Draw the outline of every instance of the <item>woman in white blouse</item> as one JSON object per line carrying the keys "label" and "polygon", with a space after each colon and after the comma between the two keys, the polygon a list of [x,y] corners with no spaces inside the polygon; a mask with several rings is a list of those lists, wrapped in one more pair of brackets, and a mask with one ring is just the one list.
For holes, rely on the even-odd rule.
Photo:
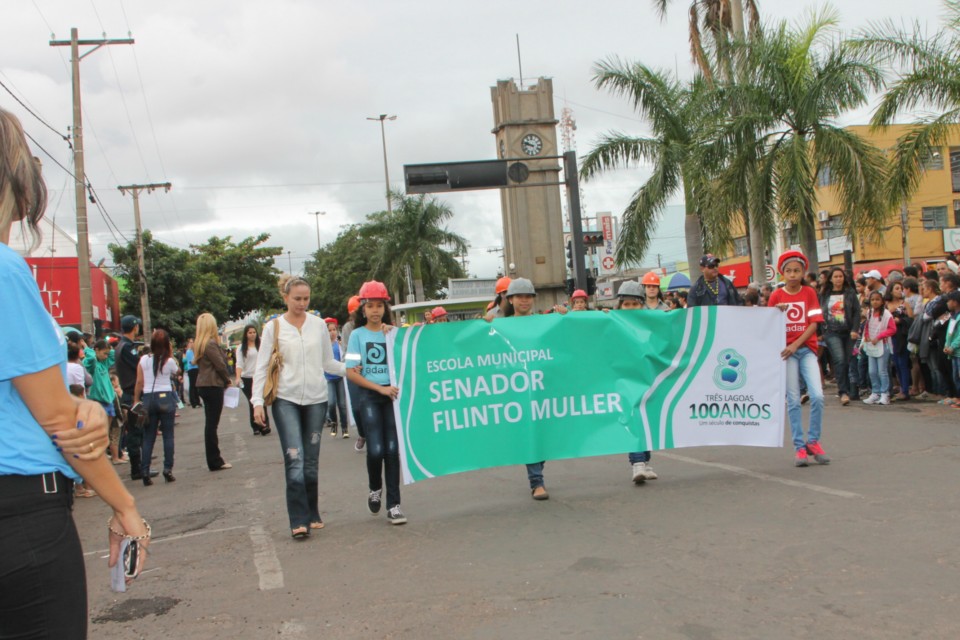
{"label": "woman in white blouse", "polygon": [[254,435],[266,435],[270,433],[269,418],[265,415],[265,426],[257,425],[254,419],[254,408],[252,402],[253,379],[258,357],[261,340],[256,326],[252,324],[247,324],[244,330],[244,337],[235,354],[237,385],[242,387],[243,392],[249,403],[249,421]]}
{"label": "woman in white blouse", "polygon": [[327,328],[322,319],[306,312],[310,302],[310,285],[301,278],[284,274],[278,283],[288,312],[265,325],[253,383],[254,418],[258,425],[266,425],[263,393],[269,364],[274,348],[274,336],[278,335],[279,350],[283,360],[276,399],[271,408],[284,456],[286,479],[286,499],[291,533],[294,539],[307,538],[310,532],[324,527],[318,508],[318,461],[322,430],[327,408],[327,387],[324,372],[345,376],[345,365],[334,358]]}
{"label": "woman in white blouse", "polygon": [[147,421],[144,429],[142,449],[142,480],[145,487],[153,484],[150,473],[150,467],[153,449],[159,428],[162,432],[164,454],[163,475],[166,482],[175,482],[172,472],[174,461],[174,433],[175,413],[177,409],[177,397],[173,390],[171,377],[179,372],[177,361],[173,356],[169,335],[162,329],[153,330],[150,346],[151,353],[142,357],[138,363],[136,384],[134,391],[134,403],[143,402],[143,408],[147,413]]}

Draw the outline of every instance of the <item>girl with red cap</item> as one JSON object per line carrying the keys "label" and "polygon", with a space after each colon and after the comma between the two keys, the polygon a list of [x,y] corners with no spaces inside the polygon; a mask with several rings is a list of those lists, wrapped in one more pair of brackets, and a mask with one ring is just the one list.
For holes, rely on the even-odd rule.
{"label": "girl with red cap", "polygon": [[[810,266],[807,258],[799,251],[787,251],[778,259],[778,270],[785,280],[785,286],[774,291],[771,295],[768,306],[777,308],[786,313],[787,327],[787,347],[780,353],[787,365],[787,383],[786,396],[787,410],[795,451],[795,466],[806,467],[812,455],[819,464],[826,464],[830,462],[820,443],[824,399],[817,356],[818,349],[816,330],[823,317],[816,291],[804,282],[804,275]],[[801,404],[801,376],[805,382],[810,399],[810,422],[806,440],[803,435]]]}

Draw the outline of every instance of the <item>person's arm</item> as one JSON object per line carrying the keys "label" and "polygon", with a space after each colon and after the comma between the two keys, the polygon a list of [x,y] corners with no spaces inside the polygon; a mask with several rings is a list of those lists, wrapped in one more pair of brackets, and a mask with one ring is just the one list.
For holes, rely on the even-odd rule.
{"label": "person's arm", "polygon": [[[336,359],[334,355],[331,341],[321,336],[322,352],[322,366],[325,372],[331,375],[342,376],[346,375],[346,369],[344,363]],[[323,329],[327,326],[324,324]]]}
{"label": "person's arm", "polygon": [[[134,498],[125,488],[108,459],[103,455],[109,445],[107,416],[98,403],[78,400],[69,395],[63,383],[59,367],[54,366],[42,371],[17,377],[12,380],[14,387],[40,427],[56,442],[66,461],[113,510],[110,526],[121,534],[140,536],[146,534],[146,528],[136,507]],[[110,567],[116,564],[122,537],[108,534],[110,545]],[[141,546],[146,547],[150,540],[141,540]]]}
{"label": "person's arm", "polygon": [[240,387],[241,383],[241,374],[245,364],[245,359],[242,354],[241,350],[242,344],[237,346],[235,353],[235,384]]}
{"label": "person's arm", "polygon": [[84,368],[92,374],[96,365],[96,354],[94,350],[90,347],[86,347],[83,352],[84,354],[83,364]]}
{"label": "person's arm", "polygon": [[819,323],[814,321],[810,323],[804,332],[784,349],[781,353],[781,357],[785,360],[797,352],[797,350],[804,345],[807,340],[815,334]]}
{"label": "person's arm", "polygon": [[878,333],[876,337],[876,341],[880,341],[892,336],[896,334],[897,328],[896,323],[892,315],[885,329]]}
{"label": "person's arm", "polygon": [[140,402],[143,390],[144,380],[143,368],[138,365],[136,369],[137,375],[134,392],[133,399],[134,405]]}
{"label": "person's arm", "polygon": [[116,349],[110,349],[106,362],[106,367],[108,369],[114,366],[116,361]]}
{"label": "person's arm", "polygon": [[852,294],[847,296],[847,301],[845,302],[845,306],[849,307],[851,334],[851,338],[855,340],[860,338],[859,330],[861,322],[861,310],[860,303],[854,291]]}
{"label": "person's arm", "polygon": [[255,407],[263,407],[264,404],[263,395],[269,363],[274,351],[274,343],[275,339],[274,334],[278,324],[272,321],[264,325],[262,337],[261,338],[261,346],[258,352],[257,362],[255,367],[251,395],[251,404]]}

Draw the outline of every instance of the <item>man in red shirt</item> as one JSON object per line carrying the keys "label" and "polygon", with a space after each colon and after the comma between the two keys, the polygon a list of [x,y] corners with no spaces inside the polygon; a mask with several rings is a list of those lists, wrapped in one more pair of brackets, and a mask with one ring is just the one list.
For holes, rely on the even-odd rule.
{"label": "man in red shirt", "polygon": [[[824,399],[817,356],[817,325],[823,318],[816,291],[804,283],[803,278],[809,267],[808,259],[800,251],[787,251],[778,259],[778,270],[784,278],[785,286],[771,293],[768,305],[785,312],[787,321],[787,346],[780,354],[787,364],[786,405],[795,451],[795,466],[807,467],[811,455],[820,464],[826,464],[830,462],[820,443]],[[810,422],[806,440],[803,432],[802,421],[800,379],[802,375],[810,398]]]}

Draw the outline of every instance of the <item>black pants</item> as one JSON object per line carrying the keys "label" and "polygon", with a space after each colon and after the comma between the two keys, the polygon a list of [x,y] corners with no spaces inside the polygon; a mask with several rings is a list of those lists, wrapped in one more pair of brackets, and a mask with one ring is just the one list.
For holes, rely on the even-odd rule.
{"label": "black pants", "polygon": [[374,491],[382,489],[385,480],[386,487],[386,505],[388,509],[400,504],[400,464],[398,440],[392,401],[389,397],[365,388],[358,388],[360,416],[366,438],[369,490]]}
{"label": "black pants", "polygon": [[[72,497],[72,483],[61,474],[46,474],[42,476],[0,476],[0,605],[0,638],[20,638],[34,640],[81,640],[87,638],[87,601],[85,567],[79,537],[71,515]],[[56,488],[56,493],[44,493],[44,486],[48,492]]]}
{"label": "black pants", "polygon": [[[242,385],[243,385],[242,390],[248,401],[249,415],[249,422],[254,434],[261,432],[261,428],[254,420],[254,408],[252,404],[252,393],[253,379],[251,378],[241,377]],[[269,419],[269,414],[264,406],[265,428],[269,428],[270,424]]]}
{"label": "black pants", "polygon": [[196,384],[199,371],[198,367],[187,371],[189,383],[189,402],[191,407],[195,408],[201,405],[199,390]]}
{"label": "black pants", "polygon": [[207,466],[212,471],[218,470],[225,464],[219,448],[218,427],[224,405],[224,389],[220,387],[201,387],[197,390],[203,402],[205,418],[204,437]]}

